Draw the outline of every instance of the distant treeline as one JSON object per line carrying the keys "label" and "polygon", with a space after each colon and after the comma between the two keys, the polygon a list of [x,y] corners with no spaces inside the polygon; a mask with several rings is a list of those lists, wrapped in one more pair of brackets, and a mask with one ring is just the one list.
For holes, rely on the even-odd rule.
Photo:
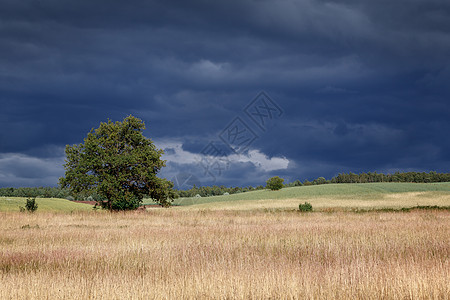
{"label": "distant treeline", "polygon": [[363,173],[359,174],[349,173],[348,174],[344,173],[338,175],[334,177],[330,180],[330,183],[360,183],[383,182],[407,182],[420,183],[443,182],[450,182],[450,173],[439,173],[432,171],[428,173],[424,172],[397,172],[393,174],[385,174],[374,172]]}
{"label": "distant treeline", "polygon": [[63,189],[56,187],[22,187],[18,188],[0,188],[0,196],[13,197],[32,197],[53,198],[66,198],[70,196],[70,191],[67,189]]}
{"label": "distant treeline", "polygon": [[189,197],[202,196],[200,197],[211,196],[222,195],[227,193],[230,194],[234,194],[239,193],[256,190],[260,190],[265,188],[264,186],[250,187],[252,186],[246,187],[237,187],[213,186],[209,186],[197,187],[194,185],[192,189],[186,190],[178,190],[177,193],[179,197]]}
{"label": "distant treeline", "polygon": [[[343,173],[333,177],[329,181],[322,176],[312,181],[305,180],[303,183],[299,180],[283,185],[287,187],[315,185],[334,183],[361,183],[384,182],[404,182],[421,183],[444,182],[450,182],[450,173],[439,173],[432,171],[428,173],[424,172],[397,172],[393,174],[386,174],[374,172],[370,172],[357,174],[351,173]],[[72,200],[99,200],[97,195],[81,195],[74,197],[68,189],[63,189],[56,187],[22,187],[20,188],[0,188],[0,196],[13,197],[32,197],[55,198],[64,198]],[[263,190],[265,187],[261,185],[256,187],[239,187],[209,186],[197,187],[194,185],[190,190],[177,190],[176,193],[179,197],[212,196],[227,194],[233,194],[256,190]]]}
{"label": "distant treeline", "polygon": [[297,180],[284,186],[289,187],[307,185],[314,185],[334,183],[363,183],[386,182],[398,182],[421,183],[446,182],[450,182],[450,173],[439,173],[432,171],[428,173],[424,172],[396,172],[393,174],[386,174],[374,172],[370,172],[357,174],[351,172],[349,173],[341,173],[327,181],[324,177],[320,177],[312,181],[305,180],[303,183]]}

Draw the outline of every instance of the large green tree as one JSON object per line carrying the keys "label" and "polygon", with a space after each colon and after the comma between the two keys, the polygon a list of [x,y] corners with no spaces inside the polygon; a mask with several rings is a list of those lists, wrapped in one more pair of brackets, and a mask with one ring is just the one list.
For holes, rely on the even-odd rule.
{"label": "large green tree", "polygon": [[169,206],[175,195],[173,189],[173,183],[164,179],[157,177],[157,173],[165,166],[165,161],[160,158],[164,150],[157,149],[151,140],[142,135],[145,125],[142,120],[130,115],[121,122],[102,122],[98,128],[89,132],[83,143],[75,145],[67,145],[65,151],[66,155],[65,176],[59,180],[61,187],[68,188],[75,194],[97,193],[103,200],[99,201],[102,207],[111,210],[128,210],[138,208],[142,201],[143,197],[147,195],[163,206]]}

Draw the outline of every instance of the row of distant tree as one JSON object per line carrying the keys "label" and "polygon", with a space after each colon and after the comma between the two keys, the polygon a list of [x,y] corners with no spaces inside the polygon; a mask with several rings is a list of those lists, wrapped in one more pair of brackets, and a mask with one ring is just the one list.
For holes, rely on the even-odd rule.
{"label": "row of distant tree", "polygon": [[404,173],[396,172],[393,174],[384,174],[375,172],[371,172],[358,174],[348,173],[349,174],[343,173],[336,176],[331,179],[330,183],[357,183],[380,182],[415,182],[419,183],[436,182],[450,182],[450,173],[438,173],[433,171],[428,173],[422,172],[402,172]]}
{"label": "row of distant tree", "polygon": [[260,190],[266,188],[262,185],[255,187],[250,186],[248,187],[235,187],[215,186],[217,185],[211,186],[206,186],[198,187],[194,185],[191,189],[185,190],[178,190],[177,193],[179,197],[192,197],[199,196],[203,197],[208,196],[213,196],[227,194],[234,194],[239,193],[256,190]]}
{"label": "row of distant tree", "polygon": [[32,197],[53,198],[66,198],[71,196],[69,189],[63,189],[56,187],[21,187],[19,188],[0,188],[0,196],[11,197]]}
{"label": "row of distant tree", "polygon": [[393,174],[386,174],[374,172],[370,172],[357,174],[351,172],[349,173],[341,173],[327,181],[324,177],[320,177],[312,181],[305,180],[303,183],[298,180],[285,185],[289,187],[307,185],[314,185],[334,183],[362,183],[385,182],[399,182],[422,183],[445,182],[450,182],[450,173],[439,173],[432,171],[428,173],[424,172],[396,172]]}
{"label": "row of distant tree", "polygon": [[[306,180],[302,182],[298,180],[284,185],[284,187],[304,186],[334,183],[361,183],[384,182],[409,182],[420,183],[443,182],[450,182],[450,173],[438,173],[433,171],[428,173],[424,172],[397,172],[393,174],[386,174],[374,172],[370,172],[357,174],[353,173],[343,173],[333,177],[328,180],[323,177],[320,177],[311,181]],[[32,197],[55,198],[65,198],[73,200],[85,200],[89,196],[94,200],[98,200],[99,196],[95,195],[80,195],[75,199],[68,189],[63,189],[56,187],[22,187],[20,188],[0,188],[0,196],[13,197]],[[233,187],[217,186],[206,186],[198,187],[194,186],[188,190],[177,190],[176,193],[179,197],[211,196],[227,194],[243,193],[249,191],[265,189],[262,185],[255,187]]]}
{"label": "row of distant tree", "polygon": [[439,173],[432,171],[428,173],[424,172],[397,172],[393,174],[385,174],[374,172],[363,173],[359,174],[349,173],[348,174],[344,173],[338,175],[334,177],[330,180],[330,183],[360,183],[383,182],[410,182],[419,183],[442,182],[450,182],[450,173]]}

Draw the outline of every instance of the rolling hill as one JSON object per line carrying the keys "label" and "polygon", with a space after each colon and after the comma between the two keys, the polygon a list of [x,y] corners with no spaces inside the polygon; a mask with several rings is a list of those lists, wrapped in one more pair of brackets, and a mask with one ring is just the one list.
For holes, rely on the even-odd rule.
{"label": "rolling hill", "polygon": [[366,183],[362,184],[331,184],[285,188],[278,191],[262,190],[226,195],[196,198],[181,198],[174,201],[174,206],[187,206],[199,208],[235,209],[272,208],[278,208],[297,207],[300,202],[305,201],[312,203],[314,207],[408,207],[418,205],[437,205],[446,206],[450,205],[450,183]]}
{"label": "rolling hill", "polygon": [[[44,211],[58,211],[62,212],[81,211],[87,211],[92,210],[92,205],[77,203],[65,199],[55,198],[36,198],[36,203],[38,204],[38,208],[37,212]],[[19,211],[19,206],[25,207],[26,201],[27,198],[15,197],[0,197],[0,211]]]}

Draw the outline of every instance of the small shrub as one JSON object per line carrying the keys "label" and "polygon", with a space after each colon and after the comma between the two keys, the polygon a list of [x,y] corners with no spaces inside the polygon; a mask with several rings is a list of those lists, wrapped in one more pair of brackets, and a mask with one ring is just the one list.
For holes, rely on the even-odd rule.
{"label": "small shrub", "polygon": [[66,199],[70,201],[74,201],[75,200],[73,196],[67,196]]}
{"label": "small shrub", "polygon": [[302,212],[308,212],[312,211],[312,205],[310,203],[306,202],[304,204],[300,204],[299,206],[299,210]]}
{"label": "small shrub", "polygon": [[35,212],[37,210],[38,206],[38,205],[35,200],[35,198],[29,198],[26,200],[26,204],[25,207],[28,212]]}

